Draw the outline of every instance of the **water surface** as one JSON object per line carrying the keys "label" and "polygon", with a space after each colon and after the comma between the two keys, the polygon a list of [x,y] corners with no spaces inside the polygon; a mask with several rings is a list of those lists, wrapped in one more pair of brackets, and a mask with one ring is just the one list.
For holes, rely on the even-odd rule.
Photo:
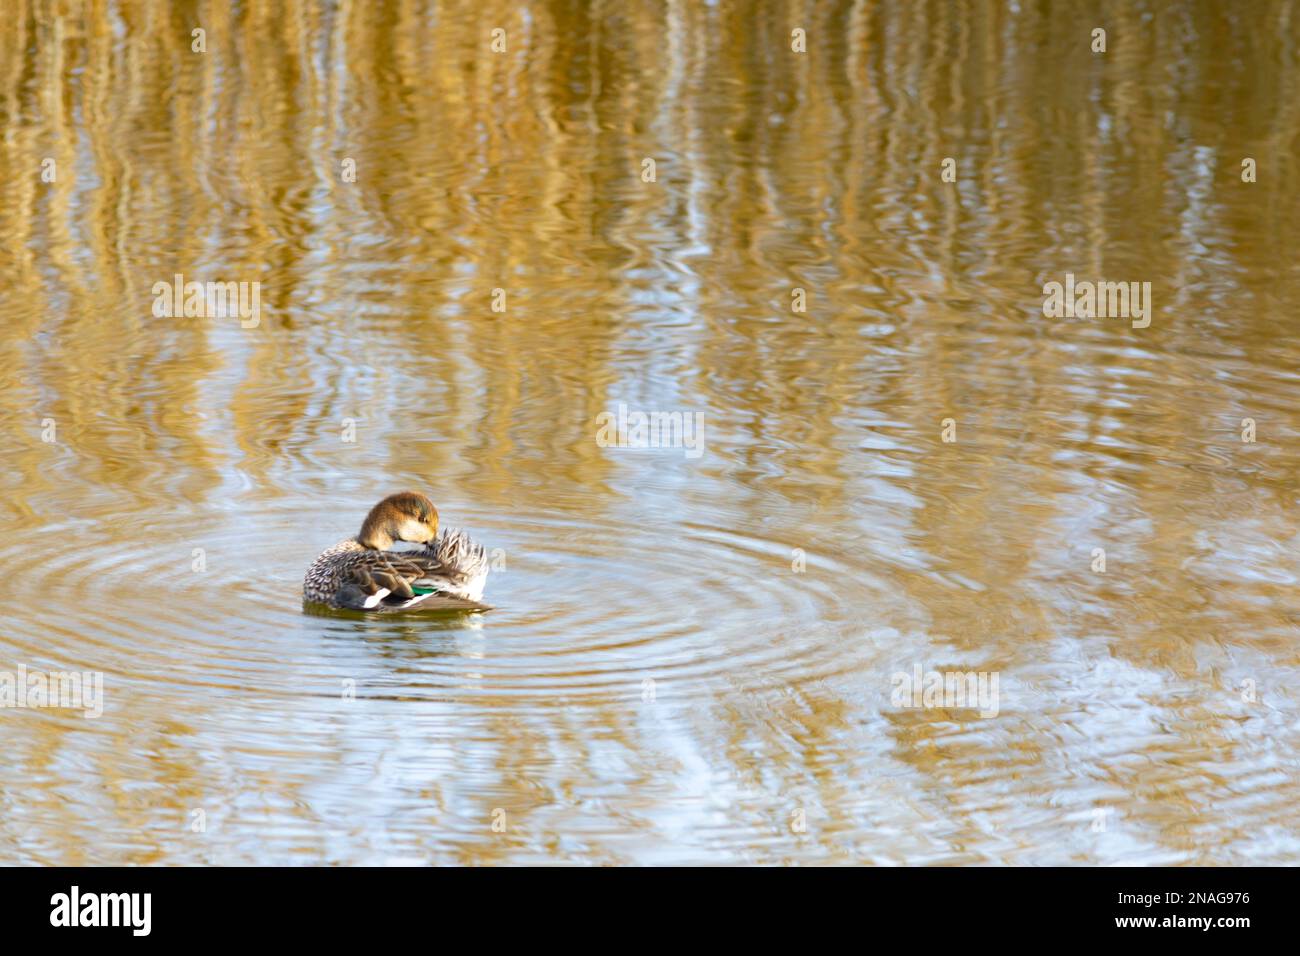
{"label": "water surface", "polygon": [[[1300,11],[1292,2],[1087,5],[1021,3],[275,3],[19,2],[0,22],[0,400],[3,423],[0,667],[102,672],[103,716],[60,709],[0,709],[8,772],[0,780],[0,861],[11,863],[537,863],[1280,864],[1300,861],[1300,531],[1300,288],[1297,158],[1300,144]],[[487,615],[371,619],[303,614],[300,576],[316,552],[351,533],[380,494],[419,488],[495,554]],[[1043,287],[1066,277],[1152,283],[1152,323],[1043,317]],[[893,677],[915,669],[997,674],[998,715],[896,704]],[[597,418],[619,407],[704,416],[704,449],[600,447]],[[260,319],[154,316],[155,282],[260,282]],[[1094,27],[1108,29],[1106,54],[1089,50]],[[791,29],[807,30],[807,53],[791,51]]]}

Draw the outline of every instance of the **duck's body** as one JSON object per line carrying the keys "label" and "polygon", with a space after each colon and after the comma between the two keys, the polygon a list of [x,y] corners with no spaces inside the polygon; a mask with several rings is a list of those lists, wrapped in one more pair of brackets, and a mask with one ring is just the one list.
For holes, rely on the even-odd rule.
{"label": "duck's body", "polygon": [[[359,535],[345,540],[322,552],[309,567],[304,580],[303,601],[335,608],[380,612],[437,609],[488,609],[481,599],[489,568],[486,553],[463,532],[455,529],[436,537],[437,511],[425,496],[408,492],[386,498],[372,509]],[[424,544],[420,550],[390,551],[396,539]]]}

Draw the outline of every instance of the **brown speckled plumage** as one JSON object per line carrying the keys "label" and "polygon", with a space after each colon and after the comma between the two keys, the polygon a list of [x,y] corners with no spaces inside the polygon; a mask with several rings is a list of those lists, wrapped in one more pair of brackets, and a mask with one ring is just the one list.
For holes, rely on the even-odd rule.
{"label": "brown speckled plumage", "polygon": [[[359,536],[342,541],[321,553],[310,566],[304,579],[303,596],[306,603],[331,607],[382,612],[444,608],[487,609],[480,601],[489,567],[485,551],[460,530],[447,531],[434,539],[438,514],[426,497],[409,491],[385,499],[370,512]],[[421,542],[420,550],[389,551],[394,539]]]}

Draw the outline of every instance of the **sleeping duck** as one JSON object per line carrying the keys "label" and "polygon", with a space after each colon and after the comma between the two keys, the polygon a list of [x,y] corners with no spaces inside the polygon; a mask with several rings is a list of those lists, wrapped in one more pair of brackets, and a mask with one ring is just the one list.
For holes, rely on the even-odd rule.
{"label": "sleeping duck", "polygon": [[[480,601],[489,569],[485,551],[460,530],[449,530],[438,536],[438,512],[428,496],[415,492],[401,492],[384,498],[370,510],[357,536],[347,539],[322,552],[307,570],[303,590],[304,602],[337,608],[381,612],[434,609],[489,609]],[[398,540],[424,545],[421,549],[405,551],[390,550]]]}

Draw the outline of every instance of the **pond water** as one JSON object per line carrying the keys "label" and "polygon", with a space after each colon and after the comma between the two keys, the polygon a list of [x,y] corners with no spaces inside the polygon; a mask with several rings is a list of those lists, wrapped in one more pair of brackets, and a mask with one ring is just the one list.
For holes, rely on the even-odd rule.
{"label": "pond water", "polygon": [[[1028,3],[477,3],[168,5],[70,0],[0,20],[0,415],[3,419],[0,672],[102,674],[102,713],[34,706],[0,708],[7,772],[0,780],[0,861],[8,863],[490,863],[1271,864],[1300,862],[1300,531],[1300,279],[1298,14],[1289,2],[1140,4],[1097,12]],[[318,551],[353,533],[381,495],[419,489],[493,554],[486,614],[373,617],[303,613],[301,574]],[[1077,281],[1150,283],[1148,322],[1044,315],[1044,285]],[[619,447],[597,433],[621,412],[684,416],[664,447]],[[977,674],[994,707],[906,690],[933,675]],[[175,276],[206,285],[199,316],[158,307]],[[258,310],[214,307],[207,283],[257,283]]]}

